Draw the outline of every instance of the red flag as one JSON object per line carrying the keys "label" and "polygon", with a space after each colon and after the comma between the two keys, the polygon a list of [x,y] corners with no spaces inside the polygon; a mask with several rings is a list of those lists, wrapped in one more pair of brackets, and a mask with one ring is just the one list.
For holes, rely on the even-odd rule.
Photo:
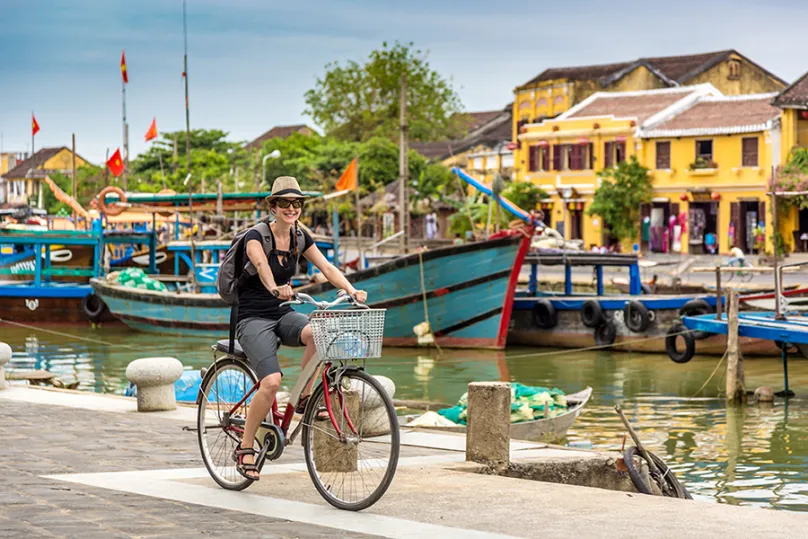
{"label": "red flag", "polygon": [[106,164],[108,168],[113,175],[117,177],[121,175],[124,170],[124,166],[122,157],[120,151],[120,149],[116,149],[116,151],[109,159]]}
{"label": "red flag", "polygon": [[32,136],[36,135],[40,130],[40,127],[33,113],[32,114]]}
{"label": "red flag", "polygon": [[358,162],[358,158],[354,158],[350,163],[341,176],[336,185],[336,191],[349,190],[353,190],[357,189],[358,183],[357,172]]}
{"label": "red flag", "polygon": [[121,71],[123,82],[124,84],[128,83],[128,75],[124,51],[122,49],[121,64]]}
{"label": "red flag", "polygon": [[157,138],[158,134],[156,123],[156,118],[154,118],[145,136],[145,141],[147,142],[153,139]]}

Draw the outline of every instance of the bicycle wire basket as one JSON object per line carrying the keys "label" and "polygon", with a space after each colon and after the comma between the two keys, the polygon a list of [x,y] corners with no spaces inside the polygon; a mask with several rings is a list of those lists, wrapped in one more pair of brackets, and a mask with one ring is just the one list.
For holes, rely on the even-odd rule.
{"label": "bicycle wire basket", "polygon": [[316,310],[312,312],[309,319],[316,349],[321,360],[334,360],[380,358],[381,354],[384,329],[385,309],[350,309],[348,310]]}

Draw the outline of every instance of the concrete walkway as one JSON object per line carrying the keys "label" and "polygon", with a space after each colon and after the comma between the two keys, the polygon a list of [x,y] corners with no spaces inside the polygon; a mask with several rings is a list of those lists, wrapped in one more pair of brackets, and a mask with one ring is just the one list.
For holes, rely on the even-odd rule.
{"label": "concrete walkway", "polygon": [[[377,505],[359,514],[342,512],[328,506],[316,492],[306,472],[299,444],[288,448],[282,459],[265,467],[263,479],[243,492],[224,491],[214,484],[201,464],[195,434],[181,429],[194,423],[194,409],[183,407],[172,413],[137,414],[133,399],[18,387],[0,392],[0,538],[55,537],[220,537],[460,537],[477,538],[546,536],[550,534],[605,538],[676,538],[777,533],[798,538],[808,526],[808,514],[727,506],[698,500],[693,502],[476,474],[477,466],[464,463],[462,435],[404,432],[399,470],[389,491]],[[523,442],[511,444],[512,459],[556,457],[585,457],[592,454]]]}

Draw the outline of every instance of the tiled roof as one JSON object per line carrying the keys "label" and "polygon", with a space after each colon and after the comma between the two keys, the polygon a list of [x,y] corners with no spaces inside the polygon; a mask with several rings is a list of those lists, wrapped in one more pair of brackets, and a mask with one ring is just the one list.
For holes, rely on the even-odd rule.
{"label": "tiled roof", "polygon": [[691,93],[693,89],[683,89],[683,91],[658,91],[615,93],[599,93],[590,103],[582,102],[581,108],[571,109],[569,114],[564,118],[575,118],[605,116],[611,115],[618,118],[636,118],[640,124],[650,117],[675,103]]}
{"label": "tiled roof", "polygon": [[803,107],[808,106],[808,72],[778,94],[773,101],[773,105],[785,108],[792,106]]}
{"label": "tiled roof", "polygon": [[774,93],[741,96],[721,97],[703,97],[692,106],[648,130],[642,135],[650,137],[673,136],[691,136],[740,133],[761,131],[768,128],[770,122],[779,116],[780,110],[771,104]]}
{"label": "tiled roof", "polygon": [[522,86],[526,86],[543,81],[558,79],[579,80],[598,80],[603,87],[617,80],[637,67],[643,65],[657,72],[668,85],[684,84],[700,73],[704,72],[725,59],[732,53],[742,57],[748,62],[765,71],[779,82],[784,83],[780,78],[756,64],[733,49],[713,52],[687,55],[647,58],[642,58],[632,61],[589,66],[549,68]]}
{"label": "tiled roof", "polygon": [[297,124],[299,125],[276,126],[252,141],[244,147],[249,150],[260,147],[265,141],[277,138],[286,138],[295,133],[301,133],[309,135],[315,132],[313,130],[304,124]]}
{"label": "tiled roof", "polygon": [[466,119],[467,123],[466,127],[469,132],[474,131],[503,113],[502,109],[493,111],[473,112],[459,114]]}
{"label": "tiled roof", "polygon": [[43,148],[38,151],[31,157],[19,163],[13,168],[3,175],[4,178],[23,178],[28,177],[30,171],[30,175],[36,177],[43,177],[48,172],[41,168],[44,164],[66,147],[53,147],[49,148]]}
{"label": "tiled roof", "polygon": [[410,148],[416,151],[428,160],[440,160],[450,155],[458,145],[462,144],[462,141],[441,141],[439,142],[416,142],[410,143]]}
{"label": "tiled roof", "polygon": [[443,160],[454,154],[458,154],[464,152],[473,146],[484,143],[494,144],[501,141],[510,141],[512,136],[512,107],[503,110],[477,113],[467,113],[470,117],[482,120],[475,129],[469,128],[469,135],[461,140],[421,143],[411,143],[410,147],[418,152],[429,160]]}

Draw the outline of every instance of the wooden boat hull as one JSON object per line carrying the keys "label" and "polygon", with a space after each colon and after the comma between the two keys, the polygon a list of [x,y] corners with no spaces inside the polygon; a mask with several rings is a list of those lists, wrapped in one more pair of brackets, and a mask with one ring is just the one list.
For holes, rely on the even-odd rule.
{"label": "wooden boat hull", "polygon": [[[368,291],[371,306],[388,309],[385,319],[385,346],[418,346],[413,327],[424,321],[424,296],[432,329],[440,346],[448,347],[501,349],[505,347],[517,275],[528,246],[526,237],[514,234],[484,242],[442,248],[398,258],[385,264],[348,275],[355,287]],[[107,304],[113,314],[134,329],[150,332],[222,337],[228,333],[230,309],[216,294],[192,294],[144,291],[109,284],[104,279],[94,279],[90,282],[95,291]],[[328,283],[308,285],[297,290],[319,299],[333,299],[334,288]],[[301,312],[309,312],[311,308],[300,307]],[[424,276],[423,290],[421,283],[421,270]]]}
{"label": "wooden boat hull", "polygon": [[[405,347],[419,346],[413,328],[424,321],[427,314],[432,331],[439,346],[453,348],[476,348],[503,349],[506,343],[518,273],[529,245],[527,236],[514,234],[488,241],[441,248],[401,257],[381,265],[351,274],[347,277],[357,289],[367,290],[371,307],[386,308],[384,345]],[[329,283],[306,285],[298,290],[319,299],[328,299],[334,297],[334,289]]]}
{"label": "wooden boat hull", "polygon": [[[85,245],[67,245],[51,248],[50,256],[50,267],[93,267],[94,246]],[[29,251],[31,255],[22,257],[21,256],[7,257],[14,261],[0,266],[11,270],[11,274],[4,274],[0,279],[12,281],[26,281],[31,280],[35,265],[34,253]],[[87,283],[87,277],[60,277],[60,282]]]}
{"label": "wooden boat hull", "polygon": [[[542,441],[548,443],[553,443],[562,440],[575,421],[581,413],[591,397],[592,391],[591,386],[583,390],[566,396],[568,405],[572,405],[567,412],[556,417],[510,424],[510,438],[514,440],[535,441]],[[416,427],[420,429],[454,432],[466,432],[466,425],[456,425],[458,426]]]}
{"label": "wooden boat hull", "polygon": [[[22,323],[86,323],[91,321],[82,308],[82,301],[84,297],[92,292],[91,286],[85,284],[79,285],[66,284],[62,285],[53,284],[45,288],[36,289],[28,283],[14,283],[5,283],[0,289],[0,318]],[[105,311],[100,321],[107,322],[115,320],[109,312]]]}
{"label": "wooden boat hull", "polygon": [[[595,330],[584,325],[581,319],[581,309],[585,301],[595,298],[599,301],[605,313],[615,324],[616,338],[609,350],[614,350],[653,353],[666,353],[665,337],[672,324],[679,319],[679,309],[688,301],[700,298],[714,308],[716,304],[716,296],[656,296],[652,295],[632,296],[580,297],[549,296],[537,298],[516,298],[513,317],[508,339],[509,344],[536,346],[565,349],[580,349],[600,346],[595,338]],[[625,325],[622,309],[628,300],[640,301],[655,315],[645,332],[635,334]],[[558,323],[554,328],[546,329],[537,327],[533,320],[532,309],[538,299],[547,299],[553,304],[558,316]],[[779,355],[779,351],[771,342],[741,336],[740,343],[742,352],[747,355],[772,356]],[[723,355],[726,350],[726,335],[713,335],[697,342],[698,354]]]}

